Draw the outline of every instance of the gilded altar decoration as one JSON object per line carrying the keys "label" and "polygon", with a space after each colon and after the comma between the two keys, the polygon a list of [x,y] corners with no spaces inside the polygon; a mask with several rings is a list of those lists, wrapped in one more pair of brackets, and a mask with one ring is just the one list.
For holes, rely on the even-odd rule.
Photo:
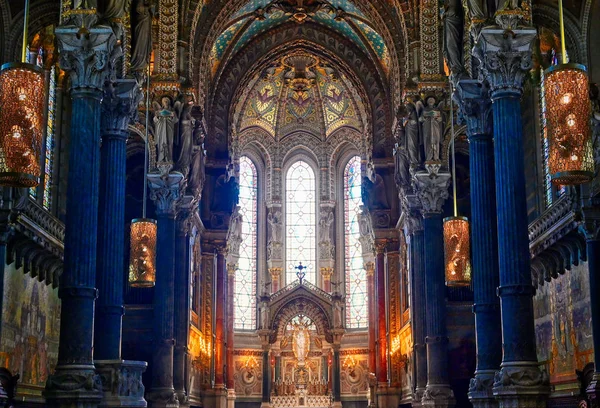
{"label": "gilded altar decoration", "polygon": [[469,231],[469,223],[466,217],[455,216],[457,217],[449,217],[444,219],[444,236],[445,258],[445,264],[446,286],[468,286],[471,281],[470,246]]}
{"label": "gilded altar decoration", "polygon": [[130,242],[131,248],[130,252],[129,281],[130,286],[135,287],[152,287],[155,283],[156,269],[155,265],[156,253],[157,227],[156,220],[141,218],[132,220]]}
{"label": "gilded altar decoration", "polygon": [[561,64],[552,66],[544,72],[544,94],[546,103],[547,133],[549,145],[549,168],[553,184],[561,185],[569,185],[586,183],[594,177],[594,166],[590,122],[591,109],[588,94],[588,79],[585,66],[578,64]]}
{"label": "gilded altar decoration", "polygon": [[298,363],[298,366],[303,366],[310,350],[310,333],[307,327],[301,323],[295,323],[294,326],[292,338],[292,347],[293,351]]}
{"label": "gilded altar decoration", "polygon": [[44,118],[44,75],[42,69],[26,63],[9,63],[3,65],[0,74],[0,185],[16,187],[33,187],[38,185],[40,174],[40,158],[43,134]]}

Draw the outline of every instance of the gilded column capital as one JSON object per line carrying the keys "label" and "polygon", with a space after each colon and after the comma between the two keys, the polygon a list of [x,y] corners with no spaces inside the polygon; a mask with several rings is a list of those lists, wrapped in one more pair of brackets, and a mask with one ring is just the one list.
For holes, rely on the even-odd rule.
{"label": "gilded column capital", "polygon": [[366,275],[369,276],[374,276],[375,270],[375,263],[373,262],[367,262],[364,264],[364,268],[366,271]]}
{"label": "gilded column capital", "polygon": [[320,270],[322,276],[325,280],[330,281],[333,274],[333,270],[335,270],[331,267],[321,267]]}
{"label": "gilded column capital", "polygon": [[492,98],[504,93],[522,95],[524,80],[532,66],[532,46],[537,34],[535,28],[529,27],[512,30],[506,30],[500,27],[489,27],[483,29],[474,48],[474,55],[480,62],[483,76],[489,82]]}
{"label": "gilded column capital", "polygon": [[377,239],[374,244],[375,253],[378,255],[384,254],[387,247],[388,241],[387,239]]}
{"label": "gilded column capital", "polygon": [[278,267],[271,267],[273,268],[269,268],[269,272],[272,279],[273,280],[278,280],[280,277],[283,270],[282,268]]}
{"label": "gilded column capital", "polygon": [[227,263],[226,268],[227,268],[227,272],[229,276],[235,276],[235,274],[238,268],[238,264],[236,263]]}
{"label": "gilded column capital", "polygon": [[467,132],[470,139],[478,137],[492,137],[493,129],[492,107],[488,88],[486,83],[478,80],[467,79],[458,81],[455,94],[462,116],[465,120],[467,125]]}
{"label": "gilded column capital", "polygon": [[69,73],[71,81],[71,90],[76,91],[91,91],[102,92],[105,82],[113,73],[115,59],[122,53],[121,47],[117,45],[117,39],[112,29],[107,26],[93,26],[89,29],[84,26],[68,25],[56,27],[55,33],[58,42],[60,67]]}
{"label": "gilded column capital", "polygon": [[416,194],[420,202],[422,207],[421,211],[423,215],[442,212],[442,207],[449,194],[449,189],[451,178],[450,173],[435,173],[419,172],[414,175],[414,182]]}
{"label": "gilded column capital", "polygon": [[179,173],[170,173],[162,177],[160,174],[149,174],[147,175],[150,191],[150,197],[155,203],[157,215],[163,215],[175,217],[177,213],[177,205],[180,201],[183,188],[182,184],[183,180],[183,175]]}
{"label": "gilded column capital", "polygon": [[119,134],[126,138],[128,135],[128,124],[136,117],[138,110],[138,106],[143,96],[140,88],[136,80],[132,79],[118,79],[114,81],[106,81],[104,89],[104,98],[101,106],[102,110],[102,132],[104,135],[109,134]]}

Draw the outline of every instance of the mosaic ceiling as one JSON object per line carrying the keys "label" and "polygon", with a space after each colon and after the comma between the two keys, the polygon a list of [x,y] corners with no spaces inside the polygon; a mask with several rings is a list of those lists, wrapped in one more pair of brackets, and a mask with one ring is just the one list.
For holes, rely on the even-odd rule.
{"label": "mosaic ceiling", "polygon": [[272,65],[256,77],[251,90],[247,92],[242,103],[241,115],[238,128],[240,132],[252,127],[261,127],[278,140],[293,132],[300,130],[308,131],[318,136],[323,134],[327,137],[340,128],[346,126],[362,132],[363,128],[360,112],[364,111],[361,101],[357,100],[356,92],[352,92],[352,88],[347,78],[313,56],[305,53],[296,53],[282,58],[277,64]]}
{"label": "mosaic ceiling", "polygon": [[[212,63],[211,71],[214,76],[224,61],[230,58],[256,36],[290,20],[299,22],[297,13],[286,12],[277,7],[272,7],[276,3],[295,3],[294,1],[272,0],[251,0],[234,14],[227,27],[214,43],[210,55]],[[366,17],[353,3],[347,0],[318,0],[327,6],[311,13],[307,12],[304,21],[312,21],[325,26],[337,32],[344,37],[351,40],[367,53],[376,56],[386,74],[388,73],[390,64],[390,55],[382,37],[370,26]],[[304,3],[317,2],[304,0]]]}

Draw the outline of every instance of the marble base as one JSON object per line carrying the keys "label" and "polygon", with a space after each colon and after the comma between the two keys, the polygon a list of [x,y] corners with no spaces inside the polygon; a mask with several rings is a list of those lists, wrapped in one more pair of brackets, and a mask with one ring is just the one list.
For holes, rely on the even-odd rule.
{"label": "marble base", "polygon": [[387,382],[383,384],[379,384],[376,391],[377,405],[379,407],[398,407],[401,397],[401,390],[391,387],[387,386]]}
{"label": "marble base", "polygon": [[260,406],[260,408],[270,408],[270,403],[266,402],[262,402]]}
{"label": "marble base", "polygon": [[176,394],[173,388],[155,388],[147,394],[148,407],[153,408],[179,408],[179,402]]}
{"label": "marble base", "polygon": [[226,396],[227,404],[227,408],[235,408],[235,404],[236,396],[235,391],[232,389],[231,389],[227,391],[227,398]]}
{"label": "marble base", "polygon": [[46,406],[50,407],[89,408],[97,408],[102,400],[102,385],[100,376],[96,374],[94,365],[63,365],[56,367],[55,373],[48,378],[43,395],[46,400]]}
{"label": "marble base", "polygon": [[541,371],[537,362],[519,362],[503,363],[500,370],[496,373],[493,390],[494,395],[498,402],[498,408],[545,408],[547,405],[547,399],[550,393],[549,379],[547,373]]}
{"label": "marble base", "polygon": [[147,407],[147,402],[144,398],[145,388],[142,382],[142,374],[146,371],[147,363],[142,361],[106,360],[96,360],[94,363],[98,374],[101,378],[103,391],[103,400],[98,407]]}
{"label": "marble base", "polygon": [[423,395],[421,402],[421,407],[442,408],[450,408],[454,407],[456,402],[454,396],[453,392],[449,385],[442,384],[438,385],[428,385]]}
{"label": "marble base", "polygon": [[333,408],[342,408],[342,402],[340,401],[335,401],[337,402],[333,402],[331,406]]}
{"label": "marble base", "polygon": [[204,398],[204,407],[211,408],[227,408],[227,390],[222,386],[216,386],[217,388],[209,390],[205,393]]}
{"label": "marble base", "polygon": [[423,407],[421,403],[423,395],[425,391],[425,388],[416,388],[413,395],[413,399],[411,405],[412,407],[417,408]]}
{"label": "marble base", "polygon": [[590,403],[590,408],[600,408],[600,372],[595,372],[591,381],[586,390],[587,395]]}
{"label": "marble base", "polygon": [[498,408],[498,403],[494,396],[493,391],[494,379],[496,371],[494,370],[480,370],[475,372],[475,376],[471,379],[468,394],[469,399],[473,405],[474,408]]}

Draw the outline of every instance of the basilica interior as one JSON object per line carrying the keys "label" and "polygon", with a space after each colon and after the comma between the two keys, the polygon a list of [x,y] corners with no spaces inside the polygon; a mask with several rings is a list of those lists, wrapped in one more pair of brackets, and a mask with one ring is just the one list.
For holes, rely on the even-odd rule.
{"label": "basilica interior", "polygon": [[0,0],[0,163],[0,405],[7,407],[96,408],[100,407],[323,408],[475,407],[486,408],[600,407],[600,315],[600,65],[600,0],[253,0]]}

